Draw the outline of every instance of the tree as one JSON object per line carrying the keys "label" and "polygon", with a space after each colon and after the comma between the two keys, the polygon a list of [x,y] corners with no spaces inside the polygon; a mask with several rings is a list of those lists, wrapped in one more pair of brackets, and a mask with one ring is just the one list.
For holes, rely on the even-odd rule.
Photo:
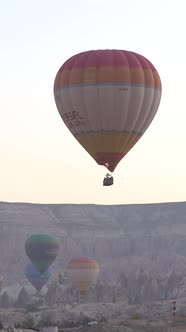
{"label": "tree", "polygon": [[46,304],[46,305],[51,306],[55,304],[56,304],[57,300],[57,286],[53,284],[48,288],[48,290],[45,298]]}
{"label": "tree", "polygon": [[127,296],[129,304],[134,304],[135,302],[137,291],[137,282],[136,277],[134,273],[132,273],[128,276],[127,291]]}
{"label": "tree", "polygon": [[104,288],[103,284],[99,281],[98,281],[95,287],[96,298],[98,302],[102,300],[104,295]]}
{"label": "tree", "polygon": [[1,307],[4,308],[9,308],[11,306],[11,302],[7,293],[5,292],[7,291],[5,291],[2,296],[1,301]]}
{"label": "tree", "polygon": [[38,324],[39,327],[47,327],[55,325],[56,318],[53,312],[43,312],[41,318],[41,319]]}
{"label": "tree", "polygon": [[33,328],[34,328],[35,325],[34,318],[30,316],[28,316],[22,323],[22,328],[26,329]]}
{"label": "tree", "polygon": [[29,302],[29,296],[27,292],[24,287],[20,290],[16,303],[16,307],[25,307]]}
{"label": "tree", "polygon": [[122,272],[119,276],[118,280],[117,278],[117,283],[119,283],[122,288],[127,288],[128,282],[126,275]]}
{"label": "tree", "polygon": [[58,275],[58,281],[61,286],[65,281],[65,279],[61,272],[59,272]]}
{"label": "tree", "polygon": [[173,271],[170,275],[166,284],[165,289],[165,298],[167,299],[172,296],[173,290],[176,289],[177,289],[177,293],[179,293],[181,286],[182,288],[183,282],[183,277],[178,275]]}

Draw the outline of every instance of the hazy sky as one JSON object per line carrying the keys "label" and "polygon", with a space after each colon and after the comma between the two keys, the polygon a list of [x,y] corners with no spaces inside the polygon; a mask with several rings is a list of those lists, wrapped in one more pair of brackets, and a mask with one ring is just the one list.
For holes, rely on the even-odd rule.
{"label": "hazy sky", "polygon": [[[0,201],[17,201],[47,203],[85,203],[114,204],[175,201],[186,200],[186,68],[185,64],[186,54],[186,0],[129,0],[25,0],[0,0],[0,146]],[[102,182],[106,169],[95,162],[73,137],[63,123],[56,108],[53,95],[53,83],[59,67],[71,56],[81,51],[101,48],[115,48],[131,50],[147,57],[155,66],[159,72],[162,82],[162,99],[157,115],[149,128],[142,138],[117,167],[114,173],[115,185],[110,187],[103,187]]]}

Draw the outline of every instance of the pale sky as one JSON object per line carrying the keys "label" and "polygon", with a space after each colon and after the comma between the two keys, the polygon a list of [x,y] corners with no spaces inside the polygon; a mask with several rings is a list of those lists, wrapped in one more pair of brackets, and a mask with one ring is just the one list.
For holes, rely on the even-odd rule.
{"label": "pale sky", "polygon": [[[129,0],[13,0],[0,0],[0,152],[0,201],[48,203],[81,203],[114,204],[186,201],[186,72],[185,60],[186,56],[186,0]],[[119,164],[113,174],[115,183],[112,187],[102,187],[102,181],[107,169],[97,164],[69,132],[58,113],[53,96],[53,85],[56,73],[62,64],[71,56],[84,50],[105,48],[130,50],[144,55],[155,65],[160,75],[162,83],[162,99],[157,115],[143,137]]]}

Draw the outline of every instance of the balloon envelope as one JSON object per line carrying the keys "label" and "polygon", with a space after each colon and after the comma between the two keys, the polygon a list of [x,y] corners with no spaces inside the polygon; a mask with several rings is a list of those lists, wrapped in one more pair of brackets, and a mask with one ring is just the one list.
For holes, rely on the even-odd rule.
{"label": "balloon envelope", "polygon": [[59,244],[56,238],[50,235],[44,234],[32,234],[27,240],[25,244],[25,250],[27,255],[31,261],[32,263],[40,273],[41,273],[47,270],[50,265],[52,264],[56,257],[59,251]]}
{"label": "balloon envelope", "polygon": [[36,268],[35,268],[33,264],[29,263],[26,267],[25,272],[25,274],[30,283],[32,284],[37,291],[39,291],[43,288],[50,278],[51,277],[51,273],[50,269],[47,270],[43,273],[38,272]]}
{"label": "balloon envelope", "polygon": [[142,136],[152,121],[157,111],[161,97],[161,83],[159,75],[157,71],[151,62],[141,55],[133,52],[122,50],[93,50],[80,53],[73,56],[64,63],[57,73],[54,84],[54,94],[56,105],[63,121],[74,136],[99,165],[105,165],[112,173],[119,162],[130,150]]}
{"label": "balloon envelope", "polygon": [[87,291],[89,288],[95,284],[100,270],[98,263],[93,259],[88,257],[83,257],[79,258],[75,258],[70,261],[66,268],[66,276],[69,281],[73,287],[79,289],[82,293]]}

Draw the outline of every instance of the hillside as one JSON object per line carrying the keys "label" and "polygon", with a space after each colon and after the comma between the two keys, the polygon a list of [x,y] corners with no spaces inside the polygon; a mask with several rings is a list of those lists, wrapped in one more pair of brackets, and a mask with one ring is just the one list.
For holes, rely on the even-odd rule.
{"label": "hillside", "polygon": [[184,275],[186,271],[186,202],[174,203],[103,206],[104,205],[82,204],[78,205],[72,204],[42,204],[14,203],[0,202],[0,265],[1,271],[6,277],[6,285],[24,280],[24,276],[22,272],[27,261],[28,261],[24,251],[24,243],[28,236],[37,232],[53,234],[60,240],[61,246],[60,254],[53,266],[54,271],[64,268],[69,259],[75,256],[89,256],[95,258],[99,263],[101,267],[101,271],[100,278],[104,278],[111,279],[115,278],[122,272],[128,273],[142,269],[151,274],[168,274],[173,271]]}

